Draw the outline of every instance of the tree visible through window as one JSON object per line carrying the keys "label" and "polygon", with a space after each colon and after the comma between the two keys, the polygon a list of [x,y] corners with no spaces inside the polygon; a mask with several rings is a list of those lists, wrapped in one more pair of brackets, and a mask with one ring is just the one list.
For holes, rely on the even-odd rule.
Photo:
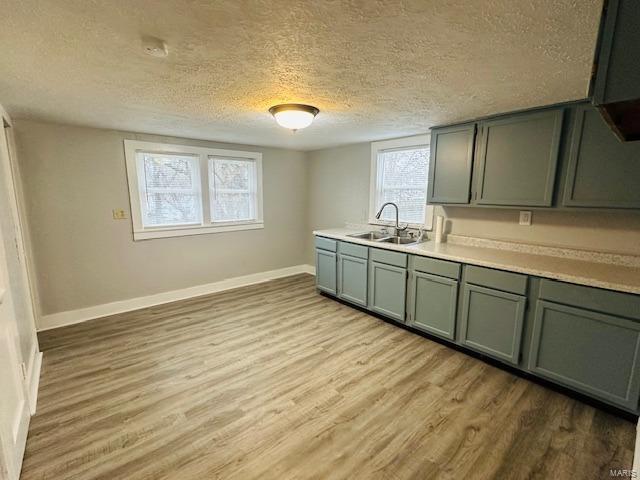
{"label": "tree visible through window", "polygon": [[211,215],[212,221],[226,222],[231,221],[237,221],[254,219],[256,214],[255,209],[256,182],[255,173],[255,162],[252,160],[209,157]]}
{"label": "tree visible through window", "polygon": [[134,240],[264,228],[262,198],[262,153],[212,148],[198,146],[176,145],[125,139],[125,154],[131,204]]}
{"label": "tree visible through window", "polygon": [[144,170],[145,192],[143,209],[145,226],[157,226],[195,224],[201,222],[199,174],[198,173],[198,157],[148,153],[142,153]]}
{"label": "tree visible through window", "polygon": [[[388,150],[379,150],[377,156],[377,180],[376,209],[386,202],[393,202],[398,204],[401,222],[413,224],[423,224],[425,220],[427,189],[427,180],[429,160],[429,146]],[[389,221],[395,221],[395,212],[393,208],[386,208],[383,213],[381,219]]]}

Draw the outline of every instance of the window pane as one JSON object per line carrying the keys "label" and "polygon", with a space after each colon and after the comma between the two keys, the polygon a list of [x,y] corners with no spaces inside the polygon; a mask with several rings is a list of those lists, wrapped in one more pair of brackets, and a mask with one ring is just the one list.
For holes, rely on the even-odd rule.
{"label": "window pane", "polygon": [[226,193],[214,192],[212,218],[216,221],[229,221],[248,220],[253,219],[252,208],[252,196],[247,193]]}
{"label": "window pane", "polygon": [[175,225],[200,223],[199,212],[199,206],[200,200],[199,195],[186,193],[159,193],[147,192],[146,199],[145,226]]}
{"label": "window pane", "polygon": [[[380,180],[377,204],[378,209],[384,202],[394,202],[399,206],[400,222],[422,224],[425,220],[426,197],[429,154],[429,149],[425,147],[401,150],[383,151],[378,153],[378,164]],[[395,208],[387,207],[381,216],[383,220],[395,221]]]}
{"label": "window pane", "polygon": [[155,226],[196,224],[201,223],[201,201],[199,185],[198,158],[190,156],[152,153],[144,152],[140,154],[142,158],[142,174],[141,179],[144,184],[142,197],[143,226]]}
{"label": "window pane", "polygon": [[210,157],[209,161],[211,212],[212,222],[244,221],[256,219],[256,162],[251,160]]}
{"label": "window pane", "polygon": [[180,189],[193,190],[193,157],[186,157],[174,155],[151,154],[143,153],[146,185],[147,189],[160,188]]}
{"label": "window pane", "polygon": [[250,180],[251,168],[255,163],[251,161],[235,160],[216,158],[212,158],[213,168],[209,170],[213,173],[214,187],[218,189],[246,190],[250,190]]}

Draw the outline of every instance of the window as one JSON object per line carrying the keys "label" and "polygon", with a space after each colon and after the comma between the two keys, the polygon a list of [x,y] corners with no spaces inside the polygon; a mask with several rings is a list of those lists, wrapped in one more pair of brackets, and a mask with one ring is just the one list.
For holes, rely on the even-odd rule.
{"label": "window", "polygon": [[433,210],[432,206],[427,205],[427,193],[429,158],[429,135],[422,135],[406,138],[372,143],[370,202],[369,222],[373,224],[391,225],[395,223],[395,209],[391,207],[386,207],[380,219],[374,218],[381,206],[387,202],[397,203],[399,210],[399,221],[412,227],[432,229]]}
{"label": "window", "polygon": [[214,221],[239,221],[255,219],[256,214],[256,201],[257,183],[255,161],[250,159],[240,159],[217,157],[209,157],[209,172],[210,178],[209,182],[211,209],[211,216]]}
{"label": "window", "polygon": [[143,227],[152,227],[202,224],[202,216],[198,157],[145,152],[140,152],[137,156],[139,175],[140,179],[139,184]]}
{"label": "window", "polygon": [[262,205],[261,153],[246,152],[125,140],[125,151],[135,240],[206,233],[263,228]]}

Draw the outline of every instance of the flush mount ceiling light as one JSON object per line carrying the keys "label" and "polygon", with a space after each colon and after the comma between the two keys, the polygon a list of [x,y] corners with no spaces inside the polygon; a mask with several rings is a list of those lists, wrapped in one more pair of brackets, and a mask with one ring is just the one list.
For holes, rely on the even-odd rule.
{"label": "flush mount ceiling light", "polygon": [[318,108],[309,105],[299,104],[280,104],[270,108],[269,111],[273,116],[278,124],[283,127],[295,131],[309,126],[313,121],[315,117],[319,112]]}

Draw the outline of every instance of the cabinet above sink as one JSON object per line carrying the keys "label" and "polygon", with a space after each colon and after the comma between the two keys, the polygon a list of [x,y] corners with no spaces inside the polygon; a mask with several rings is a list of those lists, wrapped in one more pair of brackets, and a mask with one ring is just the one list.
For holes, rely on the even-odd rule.
{"label": "cabinet above sink", "polygon": [[555,208],[571,209],[584,208],[604,208],[609,209],[640,208],[640,190],[634,187],[640,180],[640,142],[622,144],[593,107],[585,101],[565,104],[492,117],[458,125],[432,128],[431,137],[431,161],[429,167],[428,202],[432,204],[502,207]]}

